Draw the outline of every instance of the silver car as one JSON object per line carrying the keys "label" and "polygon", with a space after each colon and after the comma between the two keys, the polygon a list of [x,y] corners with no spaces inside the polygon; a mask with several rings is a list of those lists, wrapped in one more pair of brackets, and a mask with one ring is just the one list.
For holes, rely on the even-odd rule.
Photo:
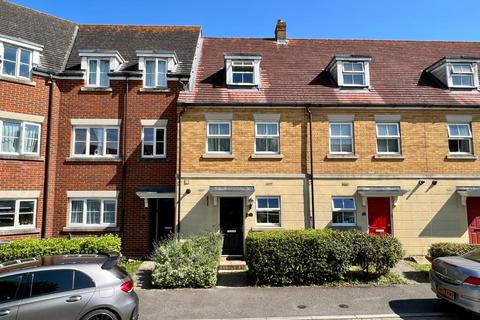
{"label": "silver car", "polygon": [[134,285],[132,280],[125,271],[118,266],[118,256],[96,255],[67,255],[63,256],[51,256],[13,261],[0,264],[0,320],[32,320],[37,319],[80,320],[137,320],[139,299],[133,289]]}
{"label": "silver car", "polygon": [[447,301],[451,302],[476,313],[480,313],[480,250],[477,249],[462,256],[444,257],[433,260],[430,275],[431,288],[439,297]]}

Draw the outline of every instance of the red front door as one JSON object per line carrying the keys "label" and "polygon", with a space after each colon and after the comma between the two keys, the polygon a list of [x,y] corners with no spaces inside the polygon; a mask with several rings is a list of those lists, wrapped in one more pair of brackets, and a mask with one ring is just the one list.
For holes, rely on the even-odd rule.
{"label": "red front door", "polygon": [[470,243],[475,244],[480,244],[480,197],[467,197],[467,210],[468,228]]}
{"label": "red front door", "polygon": [[368,215],[369,229],[369,233],[374,234],[391,234],[391,220],[390,216],[391,208],[391,204],[390,197],[383,197],[381,198],[368,198]]}

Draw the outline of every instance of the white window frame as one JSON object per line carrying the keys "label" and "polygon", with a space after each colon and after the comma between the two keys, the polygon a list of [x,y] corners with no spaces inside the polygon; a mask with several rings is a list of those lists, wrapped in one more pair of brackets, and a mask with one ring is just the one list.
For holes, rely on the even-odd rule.
{"label": "white window frame", "polygon": [[[231,154],[232,152],[232,125],[231,121],[225,121],[217,120],[215,121],[207,121],[207,130],[206,149],[206,153],[209,154]],[[208,142],[210,138],[229,138],[230,140],[230,150],[228,151],[210,151]],[[210,124],[228,124],[229,128],[229,132],[227,136],[227,134],[210,134]]]}
{"label": "white window frame", "polygon": [[[351,155],[355,153],[355,146],[354,133],[353,128],[354,130],[353,122],[329,122],[329,153],[332,154],[342,154]],[[352,151],[350,152],[338,151],[332,151],[331,144],[332,146],[331,141],[333,139],[350,139],[352,142]],[[349,125],[351,134],[350,136],[345,136],[341,135],[335,136],[332,135],[332,125]]]}
{"label": "white window frame", "polygon": [[[279,122],[277,121],[256,121],[255,124],[255,135],[254,146],[255,154],[279,154],[280,152],[280,129]],[[276,151],[258,151],[257,148],[257,138],[269,139],[276,138],[278,139],[278,150]],[[257,125],[276,125],[277,129],[277,133],[273,135],[268,133],[264,134],[259,134],[257,129],[258,129]]]}
{"label": "white window frame", "polygon": [[[167,128],[164,126],[143,126],[142,129],[142,149],[141,154],[142,152],[142,158],[166,158],[167,144]],[[153,129],[154,131],[153,151],[153,155],[145,155],[144,152],[144,146],[145,146],[144,142],[145,132],[144,134],[145,129]],[[164,132],[163,147],[163,153],[161,154],[157,154],[156,139],[157,130],[163,130]]]}
{"label": "white window frame", "polygon": [[[343,61],[342,64],[341,69],[341,73],[343,86],[348,87],[367,87],[366,66],[364,61]],[[363,76],[363,83],[361,84],[346,84],[344,80],[344,76],[347,75],[351,75],[357,75],[359,74]],[[362,71],[346,71],[345,68],[345,64],[358,64],[362,66]]]}
{"label": "white window frame", "polygon": [[[231,63],[231,84],[240,86],[245,85],[255,85],[256,63],[252,60],[233,60]],[[240,82],[234,82],[234,74],[236,73],[247,74],[251,73],[252,77],[252,82],[244,82],[238,83]],[[253,71],[249,72],[244,71],[238,72],[234,71],[233,68],[238,66],[243,67],[251,67]]]}
{"label": "white window frame", "polygon": [[[24,198],[20,199],[12,198],[0,198],[0,201],[15,201],[14,225],[13,227],[0,227],[0,230],[9,230],[20,229],[31,228],[36,226],[37,210],[37,199]],[[25,225],[20,225],[19,223],[20,207],[20,202],[34,202],[33,215],[33,224]],[[8,215],[12,213],[7,213],[3,215]]]}
{"label": "white window frame", "polygon": [[[6,77],[31,80],[32,79],[33,61],[33,51],[25,48],[8,43],[3,43],[3,51],[0,56],[1,57],[0,68],[0,75]],[[15,73],[15,75],[11,75],[5,74],[3,73],[5,57],[5,48],[8,46],[16,49]],[[29,77],[24,77],[20,75],[20,67],[21,53],[22,49],[24,51],[28,51],[29,53]]]}
{"label": "white window frame", "polygon": [[[41,136],[41,124],[27,121],[23,121],[11,119],[0,118],[0,154],[13,155],[23,155],[40,156],[41,141],[42,143]],[[20,124],[21,129],[19,141],[19,152],[4,152],[2,149],[3,127],[3,122],[14,122]],[[29,152],[25,151],[25,129],[26,125],[30,125],[38,127],[38,145],[37,152]]]}
{"label": "white window frame", "polygon": [[[71,157],[76,158],[118,158],[120,153],[120,126],[73,126],[72,131]],[[103,144],[103,155],[89,155],[90,145],[90,129],[95,128],[104,129]],[[117,148],[117,154],[113,155],[114,154],[106,154],[107,142],[107,129],[116,129],[118,133]],[[85,154],[75,154],[76,129],[86,129],[87,133],[86,138],[86,149]]]}
{"label": "white window frame", "polygon": [[[146,88],[167,88],[168,86],[167,73],[168,75],[168,61],[167,59],[159,58],[147,58],[149,59],[145,59],[144,63],[143,80],[143,87]],[[147,86],[147,82],[146,84],[147,79],[146,75],[147,71],[147,62],[149,62],[150,61],[154,61],[155,63],[154,82],[154,86]],[[159,73],[158,68],[159,70],[158,65],[160,61],[165,63],[165,71],[164,77],[165,81],[164,85],[158,83],[158,77]]]}
{"label": "white window frame", "polygon": [[[110,86],[110,80],[108,74],[109,71],[110,73],[110,58],[88,58],[87,61],[86,80],[86,84],[88,87],[103,88],[109,88]],[[109,70],[107,73],[107,85],[105,86],[101,86],[100,83],[100,69],[101,61],[108,61],[109,66]],[[95,84],[93,84],[89,83],[90,77],[90,61],[97,61],[96,70],[96,79]]]}
{"label": "white window frame", "polygon": [[[76,226],[89,227],[116,227],[118,218],[118,202],[116,198],[69,198],[69,208],[68,221],[68,225],[78,227]],[[100,201],[101,205],[100,206],[100,224],[87,224],[87,201]],[[110,201],[115,202],[115,223],[104,223],[104,205],[105,201]],[[72,201],[83,201],[82,223],[72,223]]]}
{"label": "white window frame", "polygon": [[[454,155],[472,155],[473,153],[473,147],[472,149],[473,143],[473,137],[472,133],[471,124],[469,123],[447,123],[448,137],[448,141],[453,140],[468,140],[469,142],[469,152],[451,152],[448,144],[448,153]],[[452,136],[451,133],[450,127],[451,125],[462,126],[467,126],[469,131],[469,135],[467,136]]]}
{"label": "white window frame", "polygon": [[[376,146],[377,154],[401,155],[401,136],[399,123],[393,122],[377,122],[376,125]],[[378,141],[379,139],[388,140],[397,140],[398,152],[380,152],[378,149]],[[380,135],[379,133],[378,126],[380,125],[392,125],[396,126],[397,130],[397,135]]]}
{"label": "white window frame", "polygon": [[[464,63],[458,62],[460,63],[452,63],[448,65],[448,75],[451,89],[452,88],[474,88],[478,86],[478,80],[477,69],[476,65],[466,62],[468,63]],[[470,75],[472,78],[472,84],[470,85],[454,85],[453,80],[453,76],[455,76],[456,75]],[[454,67],[456,66],[460,66],[461,65],[468,65],[470,69],[470,72],[458,72],[454,71]]]}
{"label": "white window frame", "polygon": [[[260,226],[269,227],[280,227],[281,225],[281,216],[282,218],[281,209],[281,197],[279,196],[257,196],[256,199],[256,204],[255,219],[256,225]],[[273,211],[278,211],[279,213],[279,223],[262,223],[258,222],[258,220],[257,216],[259,212],[262,213],[266,213],[267,215],[271,212],[275,212]],[[279,208],[262,208],[260,209],[258,204],[260,199],[270,199],[275,197],[278,201]]]}
{"label": "white window frame", "polygon": [[[356,215],[357,215],[356,211],[357,211],[356,201],[355,197],[351,196],[333,196],[331,200],[332,214],[332,226],[356,226],[357,224],[357,219]],[[351,212],[353,213],[354,221],[353,223],[334,223],[333,220],[333,214],[336,212]],[[335,208],[334,203],[335,198],[336,199],[352,199],[353,201],[354,207],[353,209]]]}

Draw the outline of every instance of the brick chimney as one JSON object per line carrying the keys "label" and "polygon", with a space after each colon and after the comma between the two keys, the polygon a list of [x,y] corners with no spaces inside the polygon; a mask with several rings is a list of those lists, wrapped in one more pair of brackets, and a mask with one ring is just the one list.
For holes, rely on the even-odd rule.
{"label": "brick chimney", "polygon": [[287,44],[288,40],[287,41],[286,28],[286,22],[281,19],[279,19],[276,24],[275,31],[275,38],[278,44]]}

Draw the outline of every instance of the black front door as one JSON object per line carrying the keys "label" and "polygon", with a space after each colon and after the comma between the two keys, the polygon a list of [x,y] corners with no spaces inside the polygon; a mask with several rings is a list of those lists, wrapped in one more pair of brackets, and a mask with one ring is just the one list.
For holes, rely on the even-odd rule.
{"label": "black front door", "polygon": [[151,235],[151,239],[152,249],[154,243],[164,240],[174,232],[175,216],[175,211],[174,198],[161,198],[157,199],[149,199],[149,205],[151,217],[150,216]]}
{"label": "black front door", "polygon": [[224,242],[222,254],[225,255],[243,255],[243,237],[244,209],[243,207],[244,199],[240,197],[226,197],[224,198],[220,198],[220,229],[224,235]]}

